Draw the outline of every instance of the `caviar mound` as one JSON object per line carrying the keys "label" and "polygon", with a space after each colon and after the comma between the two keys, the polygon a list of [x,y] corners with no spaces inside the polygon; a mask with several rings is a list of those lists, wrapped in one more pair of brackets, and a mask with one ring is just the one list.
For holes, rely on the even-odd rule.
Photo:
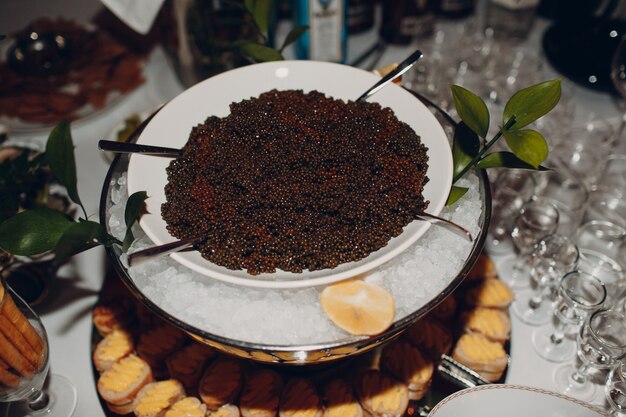
{"label": "caviar mound", "polygon": [[364,258],[382,247],[428,207],[423,193],[428,165],[427,149],[410,126],[398,120],[392,110],[375,103],[334,100],[317,91],[306,93],[300,90],[272,91],[230,105],[230,115],[224,118],[212,117],[194,128],[180,156],[167,167],[166,202],[160,207],[169,233],[180,239],[200,236],[205,239],[195,247],[210,262],[234,270],[244,269],[251,275],[280,270],[292,272],[322,270]]}

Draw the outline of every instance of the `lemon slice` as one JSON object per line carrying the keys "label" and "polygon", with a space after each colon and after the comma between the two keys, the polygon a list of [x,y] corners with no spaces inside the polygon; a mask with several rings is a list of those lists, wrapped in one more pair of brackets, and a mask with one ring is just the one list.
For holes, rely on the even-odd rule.
{"label": "lemon slice", "polygon": [[321,293],[320,302],[323,310],[334,323],[345,331],[355,335],[373,335],[381,333],[392,324],[395,310],[394,300],[390,293],[380,286],[359,280],[341,282],[328,286]]}

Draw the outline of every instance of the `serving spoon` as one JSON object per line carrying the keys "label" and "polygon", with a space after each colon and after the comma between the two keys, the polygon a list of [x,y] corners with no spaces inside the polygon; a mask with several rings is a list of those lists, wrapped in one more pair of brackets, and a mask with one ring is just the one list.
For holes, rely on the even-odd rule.
{"label": "serving spoon", "polygon": [[[181,251],[191,248],[202,241],[203,237],[193,237],[154,246],[128,254],[128,262],[129,266],[134,266],[139,264],[162,256]],[[461,226],[447,219],[427,213],[420,213],[417,217],[418,220],[426,221],[437,226],[442,226],[466,239],[470,242],[473,242],[473,238],[470,232]]]}

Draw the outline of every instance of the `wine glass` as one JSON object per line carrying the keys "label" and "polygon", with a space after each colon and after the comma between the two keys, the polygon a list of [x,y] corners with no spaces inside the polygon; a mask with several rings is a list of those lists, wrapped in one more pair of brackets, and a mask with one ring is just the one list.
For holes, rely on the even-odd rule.
{"label": "wine glass", "polygon": [[538,328],[532,335],[532,343],[537,353],[544,358],[552,362],[563,362],[573,356],[576,350],[576,344],[565,337],[568,326],[580,326],[589,315],[602,307],[606,299],[606,289],[603,283],[591,274],[579,271],[573,271],[568,273],[560,280],[557,298],[554,307],[554,315],[557,320],[557,325],[553,328]]}
{"label": "wine glass", "polygon": [[624,361],[622,358],[610,371],[607,376],[605,386],[605,396],[609,411],[611,416],[622,416],[626,415],[626,366]]}
{"label": "wine glass", "polygon": [[523,170],[518,170],[504,169],[496,177],[492,185],[492,216],[489,231],[489,235],[486,244],[487,248],[490,253],[503,253],[512,251],[512,243],[510,237],[511,230],[513,226],[513,221],[518,214],[521,208],[530,200],[534,193],[535,185],[534,177],[527,171]]}
{"label": "wine glass", "polygon": [[502,275],[501,279],[513,288],[522,288],[530,286],[528,265],[529,257],[537,241],[543,237],[555,232],[559,222],[559,212],[556,206],[552,203],[540,197],[533,197],[533,199],[524,205],[521,210],[514,223],[511,235],[512,240],[517,250],[517,254],[514,259],[503,262],[503,270],[509,272]]}
{"label": "wine glass", "polygon": [[565,365],[555,371],[554,381],[559,390],[563,393],[585,401],[591,400],[595,396],[596,385],[590,382],[588,375],[591,369],[610,369],[626,352],[626,316],[620,312],[611,310],[599,310],[592,314],[581,328],[577,338],[577,353],[582,365],[577,367],[572,364]]}
{"label": "wine glass", "polygon": [[578,230],[575,240],[580,252],[580,257],[578,269],[592,274],[601,280],[607,288],[608,295],[606,305],[610,307],[617,303],[626,288],[626,272],[620,261],[623,257],[623,251],[626,244],[626,229],[616,224],[606,221],[591,221],[582,225]]}
{"label": "wine glass", "polygon": [[559,279],[569,272],[575,269],[578,262],[579,254],[578,248],[570,238],[558,234],[554,234],[543,238],[536,245],[531,257],[531,265],[530,276],[536,286],[531,293],[518,294],[512,306],[514,313],[524,322],[531,325],[538,325],[547,323],[552,316],[551,304],[545,301],[556,286]]}
{"label": "wine glass", "polygon": [[537,179],[537,186],[535,190],[535,196],[539,196],[552,203],[556,206],[559,212],[559,220],[556,232],[562,235],[570,237],[574,236],[583,218],[589,197],[589,193],[584,183],[565,171],[547,171],[536,173]]}
{"label": "wine glass", "polygon": [[78,401],[76,391],[72,383],[66,378],[60,375],[52,374],[48,375],[49,367],[49,356],[47,335],[39,317],[6,283],[0,276],[0,402],[9,402],[6,416],[33,417],[37,416],[56,417],[71,417]]}

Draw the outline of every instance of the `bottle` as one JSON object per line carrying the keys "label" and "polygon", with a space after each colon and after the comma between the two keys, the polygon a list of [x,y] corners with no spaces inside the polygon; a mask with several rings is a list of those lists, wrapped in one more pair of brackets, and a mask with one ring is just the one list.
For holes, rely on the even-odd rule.
{"label": "bottle", "polygon": [[387,42],[393,44],[405,45],[410,43],[414,38],[426,37],[432,34],[434,30],[434,2],[431,0],[385,0],[383,3],[383,15],[380,33],[381,38]]}
{"label": "bottle", "polygon": [[294,7],[294,15],[297,25],[308,25],[309,29],[297,40],[295,47],[297,59],[304,59],[344,63],[345,61],[347,45],[346,0],[295,0]]}
{"label": "bottle", "polygon": [[348,0],[347,15],[348,34],[354,34],[361,33],[373,28],[374,24],[375,6],[375,0]]}
{"label": "bottle", "polygon": [[539,0],[489,0],[487,6],[485,26],[493,29],[495,38],[525,39],[528,35],[533,24],[536,10],[539,4]]}
{"label": "bottle", "polygon": [[464,18],[470,15],[474,12],[475,4],[475,0],[440,0],[437,9],[437,14],[442,16],[446,18],[455,19]]}

